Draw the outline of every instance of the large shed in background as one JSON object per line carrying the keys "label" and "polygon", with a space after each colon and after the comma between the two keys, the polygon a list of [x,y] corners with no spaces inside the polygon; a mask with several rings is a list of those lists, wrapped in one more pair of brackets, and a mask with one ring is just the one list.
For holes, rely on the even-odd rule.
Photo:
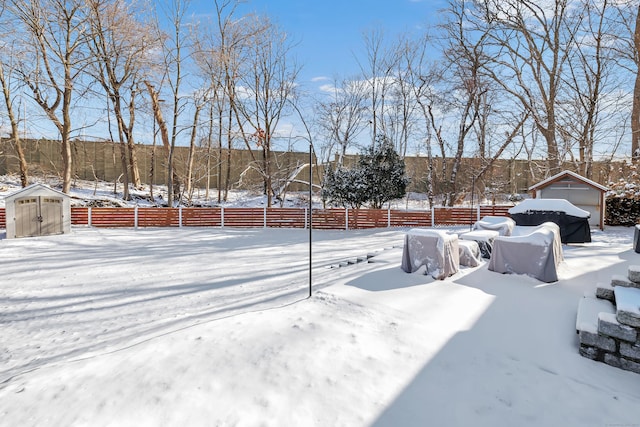
{"label": "large shed in background", "polygon": [[6,238],[12,238],[71,233],[71,216],[70,199],[68,195],[42,184],[32,184],[5,197],[6,227]]}
{"label": "large shed in background", "polygon": [[545,199],[564,199],[591,214],[589,224],[604,229],[605,206],[605,195],[608,190],[608,188],[571,171],[563,171],[532,186],[528,189],[532,192],[532,198]]}

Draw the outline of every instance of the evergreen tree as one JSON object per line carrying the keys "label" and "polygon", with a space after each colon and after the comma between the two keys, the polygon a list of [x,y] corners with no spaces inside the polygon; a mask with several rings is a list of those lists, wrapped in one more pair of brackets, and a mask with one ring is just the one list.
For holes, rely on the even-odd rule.
{"label": "evergreen tree", "polygon": [[346,207],[359,208],[368,202],[372,208],[380,209],[385,202],[403,197],[406,193],[406,188],[409,182],[405,174],[405,166],[404,161],[397,153],[392,143],[383,135],[378,135],[375,144],[362,152],[356,166],[350,169],[341,167],[336,170],[329,166],[324,177],[323,200]]}

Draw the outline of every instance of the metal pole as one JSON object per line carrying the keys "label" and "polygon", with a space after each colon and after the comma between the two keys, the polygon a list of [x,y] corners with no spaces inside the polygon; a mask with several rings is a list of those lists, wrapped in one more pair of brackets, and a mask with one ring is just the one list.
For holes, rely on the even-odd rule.
{"label": "metal pole", "polygon": [[309,281],[309,290],[308,297],[310,298],[312,295],[312,217],[313,219],[312,210],[312,177],[313,179],[312,170],[312,153],[313,149],[311,141],[309,144],[309,203],[309,216],[308,214],[309,222]]}
{"label": "metal pole", "polygon": [[472,178],[471,200],[471,211],[470,226],[470,230],[472,230],[474,221],[473,220],[473,204],[474,200],[475,180],[475,175],[473,175]]}

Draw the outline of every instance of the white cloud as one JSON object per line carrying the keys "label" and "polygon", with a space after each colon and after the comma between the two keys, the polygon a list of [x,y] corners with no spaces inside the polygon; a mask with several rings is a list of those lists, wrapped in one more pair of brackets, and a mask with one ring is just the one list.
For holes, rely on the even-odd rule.
{"label": "white cloud", "polygon": [[324,84],[319,86],[319,89],[321,92],[333,94],[334,93],[337,91],[342,90],[338,88],[332,83],[327,83],[329,84]]}
{"label": "white cloud", "polygon": [[325,76],[317,76],[319,77],[315,77],[311,78],[311,81],[314,82],[318,82],[330,80],[330,78]]}

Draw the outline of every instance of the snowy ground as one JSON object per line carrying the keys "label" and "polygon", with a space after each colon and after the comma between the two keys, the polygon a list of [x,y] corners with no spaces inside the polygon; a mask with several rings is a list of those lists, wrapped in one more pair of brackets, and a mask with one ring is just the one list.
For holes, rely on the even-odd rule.
{"label": "snowy ground", "polygon": [[[640,263],[640,256],[631,250],[632,228],[613,228],[593,233],[594,243],[566,246],[558,283],[546,284],[525,276],[502,275],[488,271],[486,265],[465,269],[445,282],[420,273],[406,274],[400,268],[403,230],[315,231],[313,249],[313,296],[308,299],[308,232],[304,230],[226,229],[98,229],[75,227],[70,235],[0,240],[0,426],[591,426],[640,425],[640,376],[580,357],[575,330],[576,306],[581,295],[615,274],[626,274],[629,264]],[[330,269],[339,261],[375,252],[371,262]]]}

